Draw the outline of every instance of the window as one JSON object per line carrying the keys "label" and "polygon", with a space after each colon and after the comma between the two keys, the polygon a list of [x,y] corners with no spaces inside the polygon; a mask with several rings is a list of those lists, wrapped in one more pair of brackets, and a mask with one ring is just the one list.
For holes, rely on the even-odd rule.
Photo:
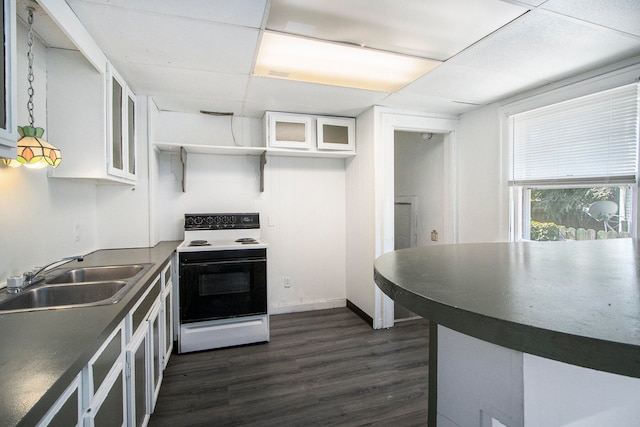
{"label": "window", "polygon": [[586,240],[627,237],[635,234],[634,214],[638,165],[638,84],[633,84],[509,116],[509,165],[511,193],[513,202],[512,233],[514,240]]}

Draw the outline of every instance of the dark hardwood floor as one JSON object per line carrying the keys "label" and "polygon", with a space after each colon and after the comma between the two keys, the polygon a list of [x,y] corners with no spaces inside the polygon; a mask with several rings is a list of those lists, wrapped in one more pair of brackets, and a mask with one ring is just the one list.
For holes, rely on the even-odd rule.
{"label": "dark hardwood floor", "polygon": [[347,308],[270,316],[272,340],[268,343],[172,356],[166,369],[155,412],[151,417],[149,426],[307,426],[314,425],[337,426],[425,426],[427,422],[428,360],[428,321],[422,320],[403,322],[388,330],[374,330]]}

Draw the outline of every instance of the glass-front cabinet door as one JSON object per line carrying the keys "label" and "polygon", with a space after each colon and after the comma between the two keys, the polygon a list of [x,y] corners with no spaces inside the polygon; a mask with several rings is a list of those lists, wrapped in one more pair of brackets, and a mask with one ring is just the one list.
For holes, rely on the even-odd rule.
{"label": "glass-front cabinet door", "polygon": [[127,170],[126,177],[135,181],[137,174],[137,154],[136,129],[135,105],[136,103],[134,94],[129,89],[127,92],[127,164]]}
{"label": "glass-front cabinet door", "polygon": [[123,107],[122,103],[124,87],[116,76],[112,73],[111,80],[111,107],[110,111],[111,119],[111,136],[109,173],[118,176],[124,176],[125,172],[124,165],[124,152],[123,123],[122,117],[123,113]]}
{"label": "glass-front cabinet door", "polygon": [[17,128],[16,75],[16,38],[15,34],[16,28],[16,0],[0,0],[2,3],[0,10],[2,14],[0,18],[2,25],[0,49],[3,57],[3,66],[1,70],[0,101],[0,157],[8,157],[15,158],[18,135]]}
{"label": "glass-front cabinet door", "polygon": [[135,181],[137,173],[137,154],[135,132],[135,96],[126,85],[124,80],[111,66],[108,75],[108,94],[109,136],[109,155],[108,174]]}
{"label": "glass-front cabinet door", "polygon": [[308,116],[293,114],[277,113],[267,112],[267,124],[268,146],[272,148],[301,149],[309,149],[312,145],[312,118]]}
{"label": "glass-front cabinet door", "polygon": [[318,149],[323,150],[330,150],[351,151],[355,151],[355,119],[351,118],[335,117],[318,117],[317,122],[317,141]]}

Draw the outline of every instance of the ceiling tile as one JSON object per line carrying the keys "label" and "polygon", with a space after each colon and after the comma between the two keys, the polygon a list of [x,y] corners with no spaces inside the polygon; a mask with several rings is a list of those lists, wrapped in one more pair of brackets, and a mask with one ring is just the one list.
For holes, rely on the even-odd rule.
{"label": "ceiling tile", "polygon": [[94,4],[127,9],[151,12],[155,13],[196,19],[256,28],[260,28],[266,8],[267,0],[182,0],[178,1],[173,0],[66,0],[76,13],[81,13],[83,8],[92,3]]}
{"label": "ceiling tile", "polygon": [[321,39],[362,45],[372,48],[440,60],[445,60],[526,12],[527,8],[495,0],[403,0],[401,4],[387,0],[354,0],[347,2],[340,0],[309,1],[305,0],[272,0],[267,28],[276,31],[289,32]]}
{"label": "ceiling tile", "polygon": [[[518,93],[640,54],[640,0],[401,0],[225,0],[66,0],[106,54],[137,93],[152,96],[161,109],[190,112],[202,110],[232,112],[250,117],[261,117],[265,110],[355,116],[374,105],[443,114],[459,114]],[[270,9],[267,27],[274,30],[436,59],[447,59],[439,67],[394,94],[250,76],[265,9]],[[43,24],[42,35],[49,47],[64,42]],[[36,15],[36,25],[45,18]],[[17,0],[21,5],[33,0]]]}
{"label": "ceiling tile", "polygon": [[640,36],[640,1],[636,0],[582,0],[578,1],[572,0],[548,0],[541,8],[556,12],[582,20],[639,36]]}
{"label": "ceiling tile", "polygon": [[134,10],[92,4],[89,8],[83,8],[77,12],[83,24],[113,62],[130,62],[222,72],[250,73],[258,38],[258,30],[215,23],[207,21],[156,14]]}
{"label": "ceiling tile", "polygon": [[484,39],[450,60],[451,64],[525,78],[533,85],[570,76],[602,65],[631,57],[640,53],[640,41],[636,38],[589,25],[538,9],[525,15],[491,36]]}
{"label": "ceiling tile", "polygon": [[[480,105],[486,105],[499,99],[507,97],[521,91],[531,88],[532,84],[530,79],[520,74],[510,74],[497,70],[490,70],[464,65],[458,65],[449,61],[397,92],[403,94],[412,93],[419,96],[429,96],[447,99],[454,101]],[[547,83],[541,80],[537,80],[536,85]]]}
{"label": "ceiling tile", "polygon": [[385,97],[387,93],[332,86],[259,77],[251,77],[246,99],[247,103],[245,113],[261,108],[262,112],[269,110],[321,114],[353,116],[358,114]]}
{"label": "ceiling tile", "polygon": [[416,94],[411,92],[400,92],[390,95],[376,104],[378,105],[408,111],[415,111],[429,113],[446,114],[457,115],[477,108],[476,105],[465,104],[452,101],[448,99]]}
{"label": "ceiling tile", "polygon": [[243,100],[249,76],[244,75],[219,73],[197,70],[180,69],[178,68],[126,63],[114,63],[116,67],[136,94],[143,95],[153,94],[158,95],[173,95],[178,94],[183,97],[211,98],[221,100],[239,101]]}

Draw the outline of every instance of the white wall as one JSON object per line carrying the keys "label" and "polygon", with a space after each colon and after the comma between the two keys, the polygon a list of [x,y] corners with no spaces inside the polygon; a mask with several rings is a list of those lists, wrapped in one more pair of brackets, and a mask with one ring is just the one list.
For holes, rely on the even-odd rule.
{"label": "white wall", "polygon": [[[65,256],[84,254],[97,249],[98,233],[96,225],[96,193],[95,184],[78,180],[48,179],[46,169],[35,170],[22,167],[16,169],[0,166],[0,251],[0,283],[9,276],[19,274],[37,265],[41,265]],[[34,106],[35,126],[45,127],[45,139],[47,139],[46,84],[46,48],[36,39],[34,46],[34,87],[35,91]],[[28,125],[27,94],[26,27],[20,23],[17,27],[18,67],[18,125]],[[76,225],[80,228],[80,240],[75,242],[74,229]]]}
{"label": "white wall", "polygon": [[[345,220],[345,161],[340,159],[307,158],[268,156],[264,173],[265,191],[260,193],[260,156],[189,154],[187,159],[186,180],[186,192],[182,192],[182,167],[178,155],[152,151],[151,168],[153,235],[160,240],[183,240],[184,213],[225,212],[259,212],[261,217],[261,234],[268,243],[268,289],[270,314],[345,306],[346,237]],[[213,145],[263,146],[262,121],[254,119],[233,119],[240,127],[235,133],[236,142],[230,133],[230,118],[157,111],[154,105],[150,105],[150,131],[152,141],[159,141],[185,144],[193,140],[188,134],[208,135],[205,141]],[[284,288],[283,277],[290,277],[291,288]],[[189,130],[181,134],[176,131],[187,126]]]}
{"label": "white wall", "polygon": [[[0,166],[0,196],[3,200],[0,211],[0,283],[8,277],[66,256],[85,254],[102,248],[131,247],[141,247],[149,245],[148,209],[149,203],[147,171],[146,101],[143,96],[138,101],[138,119],[139,180],[137,186],[121,185],[96,185],[95,180],[54,178],[47,178],[47,168],[38,170]],[[47,86],[56,83],[47,80],[47,50],[36,37],[34,47],[34,90],[34,125],[46,128],[44,138],[48,140]],[[18,64],[18,125],[28,125],[27,92],[26,27],[18,20],[17,32]],[[78,158],[68,151],[62,150],[63,164]],[[80,231],[76,241],[76,230]]]}
{"label": "white wall", "polygon": [[375,306],[375,284],[373,280],[373,265],[376,243],[375,239],[374,168],[374,136],[375,114],[374,109],[370,109],[358,117],[356,123],[356,147],[357,155],[353,158],[346,161],[347,168],[346,183],[346,232],[347,236],[346,251],[347,258],[346,269],[346,295],[347,299],[373,318]]}
{"label": "white wall", "polygon": [[[344,159],[336,159],[281,157],[269,157],[265,173],[265,191],[262,209],[264,225],[262,229],[264,237],[269,243],[268,264],[270,313],[276,313],[345,306],[346,286],[345,169]],[[291,278],[291,288],[283,288],[283,277]]]}
{"label": "white wall", "polygon": [[98,231],[98,248],[125,248],[153,246],[156,242],[150,242],[149,213],[149,173],[147,123],[147,97],[139,96],[136,101],[136,132],[138,157],[137,162],[137,185],[97,185],[97,203],[96,220]]}
{"label": "white wall", "polygon": [[444,173],[445,165],[444,136],[440,134],[433,134],[432,138],[427,140],[421,138],[422,133],[413,132],[395,131],[394,166],[395,172],[394,187],[396,196],[417,196],[417,246],[426,246],[441,243],[431,241],[431,231],[435,230],[442,234],[444,227],[444,209],[443,202],[445,198]]}
{"label": "white wall", "polygon": [[623,85],[636,81],[640,70],[640,57],[614,64],[528,92],[510,98],[461,115],[457,143],[458,219],[459,243],[502,241],[509,241],[509,190],[507,182],[505,137],[501,125],[501,117],[526,110],[531,109]]}
{"label": "white wall", "polygon": [[458,136],[458,197],[459,219],[458,230],[460,243],[508,241],[508,196],[506,184],[501,180],[502,165],[499,113],[497,105],[493,105],[461,115]]}

